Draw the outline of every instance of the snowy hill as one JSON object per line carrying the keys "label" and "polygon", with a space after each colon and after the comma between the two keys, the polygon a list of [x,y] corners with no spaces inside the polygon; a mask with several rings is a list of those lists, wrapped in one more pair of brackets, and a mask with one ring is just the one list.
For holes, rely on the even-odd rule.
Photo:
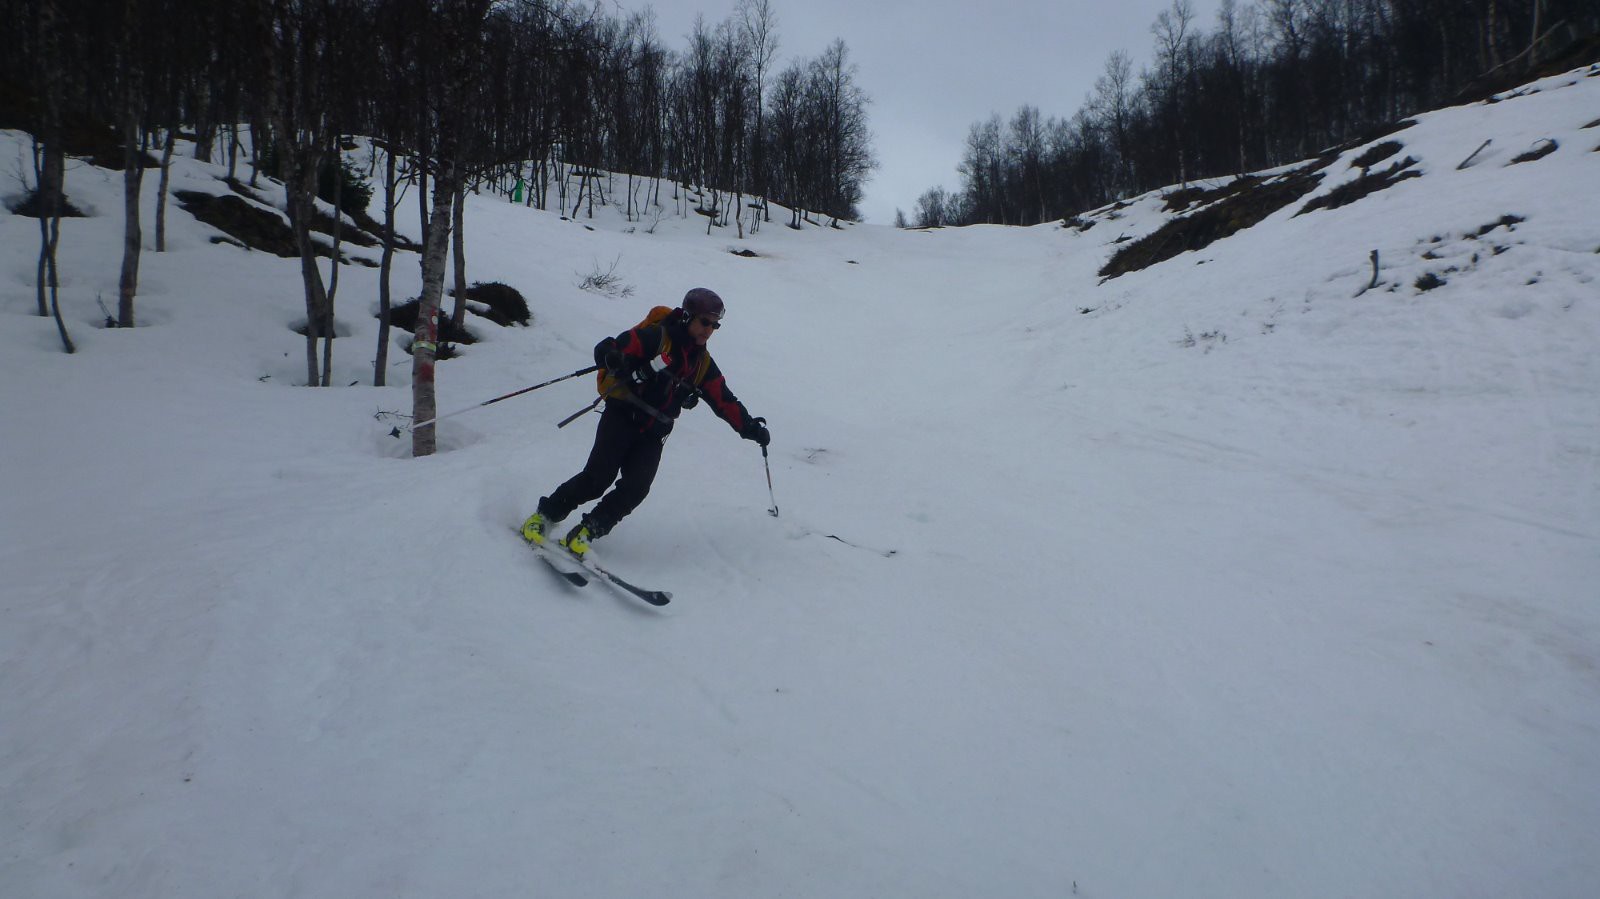
{"label": "snowy hill", "polygon": [[[1099,275],[1117,250],[1221,198],[1174,210],[1165,190],[1064,225],[929,231],[768,227],[741,241],[694,216],[628,223],[613,208],[573,222],[484,195],[468,199],[469,277],[513,284],[530,300],[532,328],[470,324],[480,339],[438,370],[444,412],[588,365],[592,343],[700,284],[723,294],[730,314],[711,346],[737,395],[772,424],[773,519],[761,455],[704,409],[686,414],[669,442],[653,495],[595,550],[615,570],[678,597],[658,610],[598,584],[574,590],[542,569],[509,529],[587,456],[595,418],[554,427],[594,395],[582,378],[445,421],[438,455],[414,461],[388,431],[409,407],[409,357],[395,351],[388,388],[371,388],[376,272],[349,266],[342,278],[333,390],[305,390],[297,263],[211,241],[217,230],[171,209],[167,252],[144,254],[138,329],[100,328],[120,264],[121,174],[73,162],[67,192],[90,215],[62,225],[63,303],[80,353],[61,354],[53,322],[32,315],[37,221],[0,212],[0,571],[0,894],[7,897],[416,896],[1493,896],[1590,897],[1600,877],[1600,224],[1600,78],[1591,67],[1452,110],[1321,161],[1314,187],[1247,229],[1116,278]],[[1411,157],[1407,176],[1348,205],[1299,213],[1311,201]],[[0,197],[21,198],[27,136],[5,132]],[[223,195],[219,166],[178,163],[175,187]],[[613,264],[633,296],[603,297],[576,284]],[[401,256],[395,290],[415,293],[415,255]],[[1386,140],[1403,146],[1366,167],[1352,164]]]}

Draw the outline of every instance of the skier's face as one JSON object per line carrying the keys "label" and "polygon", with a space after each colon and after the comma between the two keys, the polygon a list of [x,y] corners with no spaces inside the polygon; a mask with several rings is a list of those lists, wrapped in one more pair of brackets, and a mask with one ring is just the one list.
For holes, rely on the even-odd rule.
{"label": "skier's face", "polygon": [[701,314],[690,317],[688,332],[699,346],[705,346],[713,332],[720,327],[720,323],[711,316]]}

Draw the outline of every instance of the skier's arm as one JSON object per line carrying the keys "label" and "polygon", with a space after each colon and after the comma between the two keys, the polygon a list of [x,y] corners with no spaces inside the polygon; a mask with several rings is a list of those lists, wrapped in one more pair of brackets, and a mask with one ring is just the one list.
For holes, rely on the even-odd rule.
{"label": "skier's arm", "polygon": [[658,325],[652,327],[632,329],[614,337],[608,337],[597,343],[594,349],[595,360],[598,365],[613,371],[632,369],[659,353],[661,345],[661,331]]}
{"label": "skier's arm", "polygon": [[763,422],[753,417],[727,386],[725,379],[713,361],[700,391],[716,414],[729,424],[743,438],[753,440],[765,447],[770,437]]}

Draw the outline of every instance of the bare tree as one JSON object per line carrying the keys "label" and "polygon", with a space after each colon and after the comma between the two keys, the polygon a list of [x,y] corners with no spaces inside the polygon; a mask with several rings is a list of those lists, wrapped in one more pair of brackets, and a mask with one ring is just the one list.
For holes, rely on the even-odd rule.
{"label": "bare tree", "polygon": [[[446,62],[444,82],[431,94],[429,115],[434,135],[432,210],[422,258],[422,288],[412,346],[413,364],[413,416],[415,421],[429,421],[436,417],[435,369],[438,337],[438,320],[454,198],[465,176],[464,124],[471,111],[467,106],[471,94],[472,62],[490,0],[463,0],[440,9],[432,38],[439,43],[434,48]],[[413,430],[413,456],[432,455],[437,448],[434,426]]]}
{"label": "bare tree", "polygon": [[1111,176],[1114,192],[1129,188],[1138,179],[1133,167],[1134,157],[1131,136],[1135,111],[1135,87],[1132,74],[1132,62],[1128,52],[1118,49],[1108,57],[1103,74],[1096,81],[1094,94],[1089,107],[1109,132],[1114,146],[1117,165]]}
{"label": "bare tree", "polygon": [[143,128],[150,89],[141,24],[147,11],[141,0],[122,0],[116,66],[122,89],[121,127],[123,143],[124,183],[124,246],[119,279],[118,326],[126,328],[135,327],[135,298],[137,294],[142,237],[140,209],[145,154],[148,144],[148,132]]}
{"label": "bare tree", "polygon": [[832,216],[835,226],[841,218],[856,219],[859,214],[856,207],[861,199],[864,181],[876,163],[871,151],[871,138],[865,111],[869,99],[856,80],[857,66],[850,60],[847,46],[842,39],[836,39],[813,65],[811,84],[819,114],[817,139],[822,145],[825,180],[823,186],[825,205],[822,210]]}
{"label": "bare tree", "polygon": [[[765,101],[767,74],[779,46],[777,31],[777,15],[771,0],[740,0],[737,10],[755,77],[755,122],[751,137],[750,158],[753,190],[761,197],[762,219],[770,221],[768,198],[769,194],[765,113]],[[752,231],[757,228],[753,220]]]}
{"label": "bare tree", "polygon": [[1175,156],[1176,170],[1180,183],[1188,183],[1188,172],[1186,146],[1183,133],[1185,105],[1183,93],[1188,74],[1187,52],[1190,26],[1194,17],[1191,0],[1172,0],[1170,8],[1159,12],[1150,30],[1155,37],[1159,71],[1156,82],[1160,87],[1160,107],[1171,149]]}
{"label": "bare tree", "polygon": [[40,0],[35,21],[38,76],[43,84],[39,133],[35,151],[36,193],[41,236],[38,295],[41,315],[44,309],[47,286],[50,308],[66,353],[75,353],[75,346],[68,333],[60,309],[57,253],[64,200],[65,153],[62,134],[63,77],[62,36],[66,23],[56,0]]}

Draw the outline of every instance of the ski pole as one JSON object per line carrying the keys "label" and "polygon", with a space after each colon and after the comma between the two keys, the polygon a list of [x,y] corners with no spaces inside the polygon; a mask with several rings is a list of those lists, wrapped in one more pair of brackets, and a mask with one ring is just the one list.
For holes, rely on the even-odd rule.
{"label": "ski pole", "polygon": [[563,428],[586,413],[591,411],[606,399],[618,399],[638,408],[659,422],[671,424],[672,420],[655,408],[637,397],[623,385],[617,384],[609,394],[602,394],[589,404],[558,423],[557,428]]}
{"label": "ski pole", "polygon": [[[464,413],[536,390],[569,379],[594,372],[599,369],[597,364],[564,375],[493,398],[465,408],[406,426],[405,430],[410,431],[433,425],[438,422]],[[391,436],[398,438],[402,429],[398,426],[391,430]]]}
{"label": "ski pole", "polygon": [[585,414],[591,411],[607,398],[602,394],[593,401],[583,408],[572,414],[558,423],[557,428],[563,428]]}
{"label": "ski pole", "polygon": [[[761,448],[766,475],[769,488],[769,497],[772,501],[772,505],[767,512],[774,517],[779,517],[779,510],[775,500],[775,495],[773,491],[772,479],[768,457],[768,449],[764,444]],[[756,419],[759,421],[764,421],[764,419]]]}

